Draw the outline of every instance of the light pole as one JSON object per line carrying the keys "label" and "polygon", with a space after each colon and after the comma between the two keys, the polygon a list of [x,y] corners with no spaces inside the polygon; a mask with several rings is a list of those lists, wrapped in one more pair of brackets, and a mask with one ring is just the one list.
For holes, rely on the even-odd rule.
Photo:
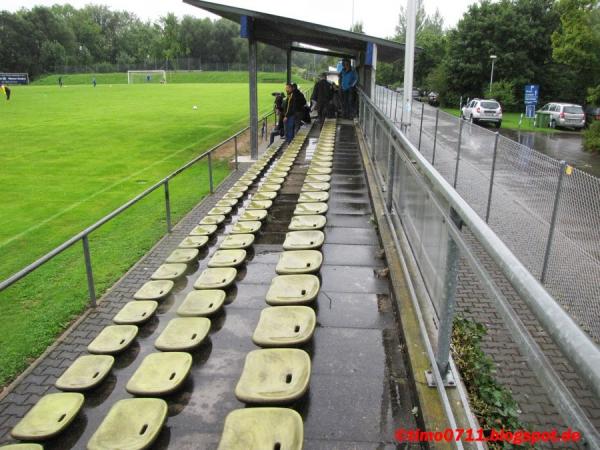
{"label": "light pole", "polygon": [[491,95],[492,92],[493,75],[494,71],[494,64],[497,57],[496,55],[490,55],[490,59],[492,60],[491,74],[490,79],[490,86],[489,91]]}

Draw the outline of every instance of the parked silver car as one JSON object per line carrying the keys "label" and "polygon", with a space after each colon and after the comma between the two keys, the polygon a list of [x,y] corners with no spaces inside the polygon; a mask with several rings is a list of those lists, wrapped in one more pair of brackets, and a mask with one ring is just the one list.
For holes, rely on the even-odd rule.
{"label": "parked silver car", "polygon": [[494,99],[473,99],[461,109],[461,117],[474,123],[483,122],[493,123],[498,128],[500,128],[502,121],[502,117],[503,117],[501,105]]}
{"label": "parked silver car", "polygon": [[537,114],[544,114],[549,116],[548,125],[550,128],[563,127],[578,129],[584,128],[586,119],[582,106],[568,103],[548,103],[539,110],[538,109]]}

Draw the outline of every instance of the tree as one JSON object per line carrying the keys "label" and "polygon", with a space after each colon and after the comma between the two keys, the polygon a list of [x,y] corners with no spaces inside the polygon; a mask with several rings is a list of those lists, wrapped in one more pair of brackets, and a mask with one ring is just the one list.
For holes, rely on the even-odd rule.
{"label": "tree", "polygon": [[560,15],[560,27],[552,34],[553,58],[558,62],[570,67],[577,75],[578,96],[581,102],[586,94],[587,88],[600,85],[600,9],[598,0],[560,0],[557,5],[557,9]]}
{"label": "tree", "polygon": [[351,27],[349,31],[353,32],[358,33],[364,34],[363,25],[362,21],[359,21],[354,24]]}

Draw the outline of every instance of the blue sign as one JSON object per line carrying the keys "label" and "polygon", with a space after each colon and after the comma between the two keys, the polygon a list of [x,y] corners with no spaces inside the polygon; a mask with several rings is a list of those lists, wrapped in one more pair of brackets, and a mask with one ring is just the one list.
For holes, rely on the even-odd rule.
{"label": "blue sign", "polygon": [[4,84],[28,84],[29,82],[28,73],[0,73],[0,81]]}
{"label": "blue sign", "polygon": [[539,85],[538,85],[528,84],[530,85],[525,85],[524,98],[524,102],[527,106],[532,104],[534,105],[538,103],[539,89]]}
{"label": "blue sign", "polygon": [[535,116],[536,110],[535,112],[536,106],[535,104],[527,104],[526,107],[526,117],[529,118],[534,118]]}

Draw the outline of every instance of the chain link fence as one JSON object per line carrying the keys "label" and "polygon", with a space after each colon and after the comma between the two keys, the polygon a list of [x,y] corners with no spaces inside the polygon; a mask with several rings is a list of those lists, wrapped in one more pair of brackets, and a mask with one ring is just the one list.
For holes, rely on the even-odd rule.
{"label": "chain link fence", "polygon": [[[61,65],[56,67],[55,71],[66,74],[73,73],[104,73],[125,72],[129,70],[156,70],[179,71],[248,71],[248,66],[247,62],[204,62],[199,58],[178,58],[171,60],[148,59],[147,61],[139,63],[101,63],[85,65]],[[275,64],[263,63],[258,65],[258,71],[263,72],[272,73],[285,72],[288,67],[284,64]]]}
{"label": "chain link fence", "polygon": [[[600,343],[600,239],[600,179],[482,127],[465,121],[424,103],[412,102],[410,124],[404,132],[409,139],[484,220],[572,317],[596,342]],[[377,105],[399,128],[403,119],[402,94],[377,86],[375,99]]]}

